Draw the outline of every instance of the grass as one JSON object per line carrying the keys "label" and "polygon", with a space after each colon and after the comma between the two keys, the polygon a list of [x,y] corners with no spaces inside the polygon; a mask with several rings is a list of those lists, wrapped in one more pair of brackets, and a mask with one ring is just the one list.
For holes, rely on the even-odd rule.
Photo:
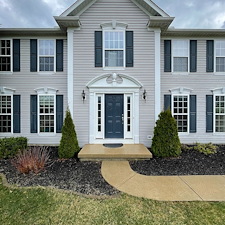
{"label": "grass", "polygon": [[100,225],[104,224],[108,225],[127,224],[131,225],[170,224],[186,224],[190,225],[195,224],[215,224],[220,225],[224,224],[225,218],[225,202],[160,202],[147,199],[134,197],[124,194],[115,198],[101,199],[86,198],[71,192],[66,192],[48,188],[19,188],[7,187],[2,184],[2,180],[0,178],[0,224],[20,225],[27,224],[43,225],[48,224],[66,224],[87,225],[91,224],[96,225]]}

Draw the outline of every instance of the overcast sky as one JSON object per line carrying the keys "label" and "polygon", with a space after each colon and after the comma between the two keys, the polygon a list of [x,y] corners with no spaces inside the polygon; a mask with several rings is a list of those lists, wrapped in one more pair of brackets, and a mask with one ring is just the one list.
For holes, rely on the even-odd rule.
{"label": "overcast sky", "polygon": [[[5,28],[22,28],[26,27],[31,28],[40,28],[45,27],[49,28],[53,27],[57,25],[53,17],[54,16],[58,16],[76,1],[74,0],[0,0],[0,27]],[[171,16],[175,17],[175,21],[171,25],[177,28],[212,28],[216,29],[221,28],[225,28],[225,0],[154,0],[155,3]]]}

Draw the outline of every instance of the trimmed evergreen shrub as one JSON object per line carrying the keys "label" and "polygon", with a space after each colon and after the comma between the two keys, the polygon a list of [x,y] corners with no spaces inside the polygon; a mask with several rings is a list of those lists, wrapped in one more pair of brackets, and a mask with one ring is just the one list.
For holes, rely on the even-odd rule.
{"label": "trimmed evergreen shrub", "polygon": [[12,137],[10,138],[4,138],[0,139],[0,159],[3,158],[11,158],[15,156],[19,151],[27,148],[27,143],[28,141],[26,137],[15,137],[17,138]]}
{"label": "trimmed evergreen shrub", "polygon": [[79,147],[74,124],[69,110],[67,108],[66,115],[62,129],[62,136],[60,142],[60,144],[58,150],[58,154],[60,158],[70,158],[74,157],[74,155],[78,153],[80,149]]}
{"label": "trimmed evergreen shrub", "polygon": [[152,143],[152,147],[151,149],[154,156],[161,157],[176,157],[180,155],[181,153],[181,144],[179,139],[177,125],[176,121],[172,116],[171,112],[168,108],[168,110],[164,111],[159,114],[159,118],[156,123],[156,125],[154,129],[154,135]]}

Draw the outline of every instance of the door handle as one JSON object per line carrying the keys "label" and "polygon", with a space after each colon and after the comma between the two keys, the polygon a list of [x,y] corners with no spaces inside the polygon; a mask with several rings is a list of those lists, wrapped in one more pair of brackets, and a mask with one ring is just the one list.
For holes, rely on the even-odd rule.
{"label": "door handle", "polygon": [[124,115],[123,113],[121,118],[122,120],[122,125],[124,121]]}

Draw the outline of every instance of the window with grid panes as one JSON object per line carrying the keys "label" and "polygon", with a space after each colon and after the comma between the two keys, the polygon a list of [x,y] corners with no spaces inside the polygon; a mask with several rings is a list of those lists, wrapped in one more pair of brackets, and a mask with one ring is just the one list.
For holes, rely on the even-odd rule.
{"label": "window with grid panes", "polygon": [[225,41],[216,41],[215,44],[215,53],[216,61],[215,59],[216,63],[216,72],[225,72]]}
{"label": "window with grid panes", "polygon": [[125,51],[125,32],[123,31],[104,31],[104,51],[105,67],[124,67],[124,61],[125,55],[124,57]]}
{"label": "window with grid panes", "polygon": [[55,41],[53,40],[39,40],[39,71],[54,71],[55,65],[54,67],[55,55]]}
{"label": "window with grid panes", "polygon": [[177,123],[178,132],[188,132],[188,114],[189,110],[188,101],[188,96],[186,95],[174,95],[173,98],[173,110],[172,108],[173,117],[176,119]]}
{"label": "window with grid panes", "polygon": [[39,132],[42,133],[54,133],[55,131],[55,95],[39,95]]}
{"label": "window with grid panes", "polygon": [[223,95],[216,95],[215,98],[215,132],[225,132],[225,96]]}
{"label": "window with grid panes", "polygon": [[173,40],[172,45],[173,63],[173,72],[188,72],[189,56],[189,41],[187,40]]}
{"label": "window with grid panes", "polygon": [[0,132],[3,133],[11,133],[12,129],[12,97],[10,96],[4,95],[0,95]]}
{"label": "window with grid panes", "polygon": [[0,71],[11,71],[11,41],[9,40],[0,40]]}

